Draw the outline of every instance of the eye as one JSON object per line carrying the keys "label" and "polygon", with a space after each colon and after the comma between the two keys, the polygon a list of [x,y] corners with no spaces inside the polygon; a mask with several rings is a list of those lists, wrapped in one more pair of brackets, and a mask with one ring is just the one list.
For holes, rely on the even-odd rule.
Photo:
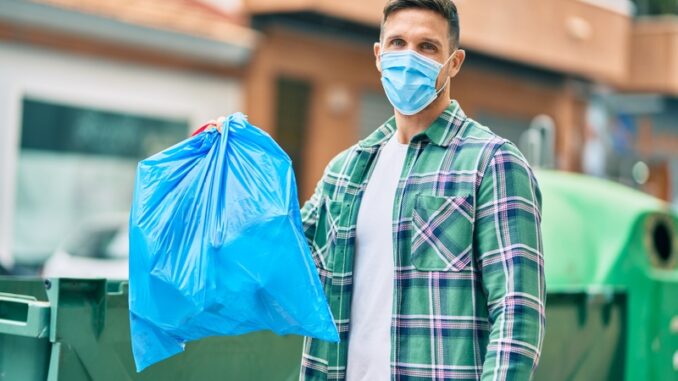
{"label": "eye", "polygon": [[421,48],[426,51],[433,52],[437,51],[437,47],[433,44],[431,43],[425,42],[421,44]]}
{"label": "eye", "polygon": [[403,39],[397,38],[392,40],[391,41],[391,46],[400,47],[402,47],[406,45],[405,41]]}

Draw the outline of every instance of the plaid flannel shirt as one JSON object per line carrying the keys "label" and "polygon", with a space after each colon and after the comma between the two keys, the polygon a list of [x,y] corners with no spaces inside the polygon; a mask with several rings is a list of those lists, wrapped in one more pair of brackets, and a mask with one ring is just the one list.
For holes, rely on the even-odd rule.
{"label": "plaid flannel shirt", "polygon": [[[538,362],[543,340],[545,317],[545,291],[540,223],[541,195],[535,178],[525,159],[514,145],[466,116],[454,100],[429,128],[411,139],[393,207],[394,273],[394,299],[391,324],[391,374],[393,380],[529,380]],[[340,344],[305,338],[300,380],[344,380],[347,360],[357,215],[363,193],[380,150],[396,130],[395,121],[393,117],[368,137],[340,154],[330,162],[312,197],[301,209],[305,233],[341,338]]]}

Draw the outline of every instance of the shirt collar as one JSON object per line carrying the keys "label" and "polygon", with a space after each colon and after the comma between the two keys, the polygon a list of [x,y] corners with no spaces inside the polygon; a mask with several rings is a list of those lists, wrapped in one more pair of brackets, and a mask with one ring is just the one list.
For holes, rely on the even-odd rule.
{"label": "shirt collar", "polygon": [[[452,100],[445,110],[432,123],[426,130],[414,136],[411,140],[416,141],[422,139],[426,139],[432,143],[439,146],[445,147],[449,146],[461,128],[466,117],[457,100]],[[382,145],[396,132],[396,127],[395,116],[392,116],[383,124],[366,138],[362,140],[358,143],[360,147],[368,149],[378,145]]]}

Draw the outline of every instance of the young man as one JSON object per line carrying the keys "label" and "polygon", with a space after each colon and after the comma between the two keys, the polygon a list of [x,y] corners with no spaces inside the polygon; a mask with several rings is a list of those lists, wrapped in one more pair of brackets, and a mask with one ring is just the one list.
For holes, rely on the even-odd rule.
{"label": "young man", "polygon": [[394,107],[395,115],[365,139],[338,155],[328,166],[312,197],[302,209],[305,232],[341,337],[339,344],[306,338],[300,380],[384,381],[388,380],[529,380],[538,362],[544,330],[544,309],[545,295],[540,225],[541,193],[531,170],[516,146],[464,115],[460,105],[449,97],[450,80],[460,71],[466,53],[459,48],[459,22],[456,7],[450,0],[391,0],[385,5],[380,41],[373,48],[386,95]]}

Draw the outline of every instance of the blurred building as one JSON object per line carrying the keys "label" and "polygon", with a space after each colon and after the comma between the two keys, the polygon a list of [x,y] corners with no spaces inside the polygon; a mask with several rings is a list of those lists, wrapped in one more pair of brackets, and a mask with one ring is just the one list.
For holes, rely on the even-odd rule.
{"label": "blurred building", "polygon": [[[309,196],[329,158],[378,127],[393,111],[383,94],[373,56],[373,43],[377,41],[384,0],[4,0],[0,9],[0,236],[0,258],[10,259],[9,251],[20,261],[41,261],[79,220],[88,215],[127,209],[136,161],[178,140],[203,121],[239,109],[248,114],[253,123],[269,131],[287,151],[295,163],[302,198]],[[584,172],[625,182],[668,200],[678,200],[678,21],[670,17],[639,16],[635,13],[655,13],[649,2],[639,2],[637,7],[625,0],[457,0],[461,18],[461,40],[468,57],[461,74],[452,83],[451,92],[468,114],[520,145],[536,116],[548,115],[554,126],[554,164],[559,169]]]}
{"label": "blurred building", "polygon": [[0,257],[6,265],[13,258],[22,263],[41,263],[85,218],[129,210],[137,161],[175,143],[188,136],[190,129],[217,115],[242,110],[243,71],[256,47],[257,33],[218,9],[196,1],[130,0],[3,0],[0,6]]}

